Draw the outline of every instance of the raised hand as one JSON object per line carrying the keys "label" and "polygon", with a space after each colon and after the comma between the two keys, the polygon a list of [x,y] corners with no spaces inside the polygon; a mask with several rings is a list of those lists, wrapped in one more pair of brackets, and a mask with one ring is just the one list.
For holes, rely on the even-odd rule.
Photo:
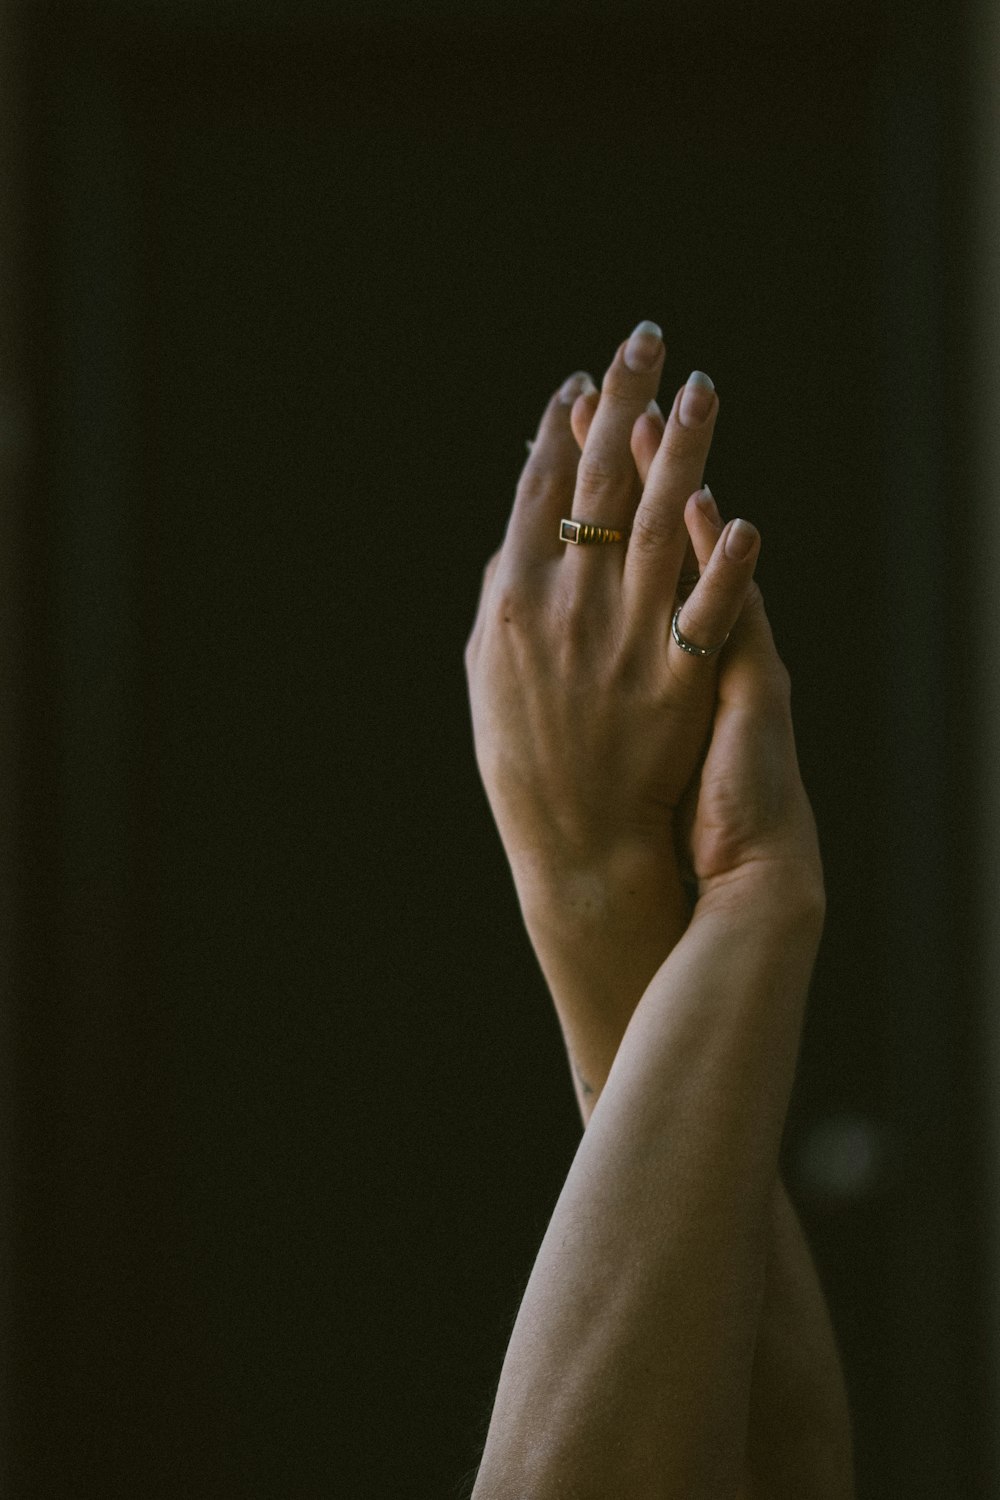
{"label": "raised hand", "polygon": [[[677,880],[674,835],[697,882],[703,934],[718,920],[723,968],[710,987],[721,992],[732,976],[730,919],[781,931],[774,951],[787,952],[789,927],[815,933],[822,920],[822,881],[814,826],[795,760],[786,672],[778,658],[752,574],[759,542],[753,527],[725,526],[711,498],[698,492],[719,406],[712,392],[707,424],[690,428],[680,420],[681,388],[667,421],[646,411],[663,369],[661,344],[650,375],[627,371],[620,347],[599,393],[586,376],[568,382],[568,399],[551,398],[522,477],[504,544],[487,566],[477,617],[466,651],[478,760],[514,874],[527,925],[559,1014],[585,1123],[592,1117],[642,993],[684,984],[689,960],[663,965],[692,915]],[[751,1415],[741,1499],[812,1495],[839,1500],[851,1493],[849,1432],[842,1378],[823,1296],[792,1206],[777,1180],[772,1203],[768,1268],[751,1385]],[[555,539],[564,515],[632,532],[626,545],[564,546]],[[726,650],[704,658],[682,651],[669,630],[683,577],[701,573],[676,622],[683,640],[713,647],[732,631]],[[726,540],[741,531],[753,545],[743,560],[726,555]],[[682,1067],[672,1077],[679,1098],[690,1097],[691,1074]],[[666,1103],[673,1094],[665,1071],[654,1088]]]}
{"label": "raised hand", "polygon": [[[704,749],[715,701],[716,659],[682,649],[671,630],[689,549],[685,512],[701,482],[719,407],[711,385],[690,380],[678,393],[655,454],[640,478],[635,449],[661,376],[665,349],[658,332],[639,332],[620,346],[597,393],[588,377],[571,381],[550,399],[520,481],[503,545],[488,565],[466,656],[478,764],[524,906],[554,887],[582,894],[611,871],[636,872],[651,863],[673,866],[673,816]],[[716,647],[736,622],[754,569],[759,538],[746,522],[729,525],[681,614],[680,631],[695,647]],[[629,533],[624,541],[579,547],[559,540],[564,516]],[[643,356],[641,368],[629,367],[633,354]],[[586,425],[582,451],[574,434]]]}
{"label": "raised hand", "polygon": [[[729,645],[720,655],[711,738],[704,762],[683,793],[676,820],[677,845],[686,873],[696,881],[699,893],[766,871],[773,888],[778,864],[788,873],[787,883],[815,906],[823,905],[821,864],[813,816],[799,774],[791,716],[789,675],[777,652],[759,587],[751,580]],[[724,523],[713,495],[704,491],[690,498],[683,511],[693,565],[701,581],[680,611],[677,624],[683,638],[710,641],[731,611],[731,574],[725,565],[724,548],[735,527]],[[646,487],[670,434],[660,414],[647,412],[634,425],[630,444],[641,483]],[[575,403],[571,424],[580,449],[585,451],[595,418],[595,403],[592,394]]]}
{"label": "raised hand", "polygon": [[[778,655],[759,588],[753,583],[721,665],[711,740],[697,780],[688,790],[684,812],[685,840],[701,902],[727,888],[734,897],[738,882],[765,881],[770,890],[809,904],[820,915],[825,905],[821,861],[814,818],[799,772],[791,714],[789,675]],[[721,517],[703,512],[692,522],[691,535],[700,564],[707,564],[722,532]]]}

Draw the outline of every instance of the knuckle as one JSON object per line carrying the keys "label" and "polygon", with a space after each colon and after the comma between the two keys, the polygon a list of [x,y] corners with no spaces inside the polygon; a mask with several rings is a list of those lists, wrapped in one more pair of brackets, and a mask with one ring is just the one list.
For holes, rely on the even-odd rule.
{"label": "knuckle", "polygon": [[629,544],[640,552],[661,550],[671,544],[677,537],[680,528],[676,517],[672,516],[669,511],[656,507],[640,507],[634,519]]}
{"label": "knuckle", "polygon": [[544,575],[534,576],[531,572],[505,571],[497,575],[492,588],[488,617],[493,624],[509,630],[512,626],[523,633],[536,632],[547,608],[548,586]]}
{"label": "knuckle", "polygon": [[605,450],[598,448],[584,451],[580,460],[577,473],[577,490],[587,495],[604,491],[619,478],[621,466],[612,455]]}
{"label": "knuckle", "polygon": [[491,611],[495,620],[503,624],[513,623],[520,624],[525,620],[529,611],[526,591],[519,580],[507,579],[496,589]]}
{"label": "knuckle", "polygon": [[525,624],[533,610],[533,594],[523,573],[517,568],[505,563],[501,548],[488,562],[484,571],[484,581],[476,617],[466,650],[475,653],[482,639],[491,635],[496,627]]}
{"label": "knuckle", "polygon": [[532,501],[546,498],[552,488],[553,478],[551,468],[537,456],[537,449],[535,454],[521,472],[517,486],[517,499]]}
{"label": "knuckle", "polygon": [[601,388],[600,398],[602,403],[620,407],[637,408],[636,415],[645,403],[637,402],[634,378],[628,379],[617,366],[613,365],[606,373]]}
{"label": "knuckle", "polygon": [[687,429],[674,422],[668,422],[660,446],[661,453],[668,458],[683,460],[701,452],[704,447],[704,438],[698,430]]}

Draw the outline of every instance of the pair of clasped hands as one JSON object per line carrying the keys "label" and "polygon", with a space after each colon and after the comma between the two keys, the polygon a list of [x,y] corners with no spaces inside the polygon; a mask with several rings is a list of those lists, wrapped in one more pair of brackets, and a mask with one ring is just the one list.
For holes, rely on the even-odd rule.
{"label": "pair of clasped hands", "polygon": [[[543,942],[550,929],[599,924],[605,915],[631,932],[655,910],[673,942],[690,921],[692,884],[699,906],[752,899],[823,909],[823,881],[814,821],[799,774],[791,722],[789,676],[777,653],[754,574],[761,538],[747,520],[724,521],[702,479],[720,405],[708,378],[683,385],[665,422],[655,404],[666,353],[658,326],[644,322],[618,350],[598,391],[586,373],[571,376],[549,402],[521,476],[504,542],[486,566],[478,613],[466,650],[477,760],[529,927]],[[624,542],[574,546],[559,540],[560,521],[567,516],[629,532]],[[675,608],[687,594],[677,625],[683,638],[702,648],[728,641],[720,653],[701,658],[682,649],[670,630]],[[574,1059],[587,1082],[586,1058]]]}
{"label": "pair of clasped hands", "polygon": [[[847,1497],[853,1493],[846,1397],[826,1305],[800,1226],[778,1175],[778,1156],[826,899],[816,829],[796,760],[788,675],[778,655],[754,574],[761,538],[747,520],[725,520],[702,480],[720,404],[710,379],[695,374],[681,387],[665,420],[656,403],[666,353],[660,329],[647,321],[619,346],[600,386],[579,372],[550,397],[521,475],[503,543],[488,563],[465,657],[478,765],[515,882],[525,924],[555,1004],[586,1129],[524,1294],[502,1372],[473,1500],[705,1497]],[[622,540],[577,545],[560,539],[565,517],[623,532]]]}

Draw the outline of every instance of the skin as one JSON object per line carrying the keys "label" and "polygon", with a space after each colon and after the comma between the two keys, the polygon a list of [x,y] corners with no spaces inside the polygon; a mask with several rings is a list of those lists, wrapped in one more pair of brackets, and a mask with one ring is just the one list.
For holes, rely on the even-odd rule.
{"label": "skin", "polygon": [[[621,345],[601,386],[568,403],[552,396],[519,484],[505,543],[487,566],[480,607],[466,651],[477,758],[515,880],[524,918],[559,1014],[586,1133],[573,1171],[609,1225],[628,1222],[610,1208],[635,1169],[606,1135],[591,1148],[589,1123],[616,1069],[634,1088],[603,1117],[648,1121],[665,1154],[656,1181],[664,1189],[677,1140],[689,1138],[692,1109],[711,1121],[728,1092],[723,1071],[677,1068],[676,1045],[651,1022],[646,1057],[656,1057],[654,1083],[637,1060],[621,1071],[618,1060],[643,1006],[690,1015],[693,1037],[712,1008],[684,998],[687,991],[721,993],[733,981],[718,959],[730,940],[750,947],[744,973],[758,980],[735,997],[732,1013],[759,1025],[765,970],[777,951],[793,967],[782,979],[784,1029],[758,1083],[772,1104],[769,1129],[726,1150],[757,1150],[758,1200],[740,1178],[738,1204],[726,1198],[726,1175],[712,1154],[662,1198],[673,1217],[651,1241],[661,1283],[670,1262],[675,1303],[714,1265],[715,1284],[743,1290],[740,1312],[723,1331],[691,1327],[680,1366],[664,1367],[665,1348],[678,1355],[677,1329],[642,1350],[641,1368],[660,1366],[661,1386],[644,1406],[631,1394],[623,1409],[635,1414],[629,1495],[663,1494],[663,1475],[684,1476],[678,1493],[845,1497],[853,1494],[846,1396],[825,1302],[798,1220],[777,1175],[777,1152],[822,907],[822,876],[812,820],[795,761],[787,683],[752,576],[760,542],[754,528],[723,524],[713,501],[698,495],[719,404],[714,394],[702,425],[681,423],[679,391],[668,421],[644,414],[659,385],[665,351],[656,338],[649,370],[629,371]],[[532,1390],[531,1350],[559,1337],[552,1287],[567,1287],[567,1266],[547,1267],[544,1243],[533,1277],[508,1354],[476,1495],[511,1494],[530,1478],[532,1495],[589,1493],[600,1467],[592,1445],[599,1406],[588,1413],[588,1457],[570,1428],[525,1442],[525,1392]],[[678,1410],[678,1380],[689,1381],[682,1407],[689,1412],[728,1394],[704,1452],[692,1456],[665,1414]],[[632,528],[626,545],[572,548],[558,542],[558,520],[569,515]],[[709,1238],[691,1265],[671,1260],[669,1224],[686,1200]],[[679,618],[684,636],[705,645],[733,636],[721,655],[701,660],[679,650],[669,631],[681,574],[702,573]],[[605,1309],[607,1339],[620,1341],[629,1327],[653,1331],[638,1277],[634,1303]],[[598,1339],[593,1378],[606,1397],[609,1375]],[[723,1366],[705,1374],[704,1349],[728,1350]],[[720,1226],[740,1223],[746,1232],[720,1249]],[[751,543],[742,558],[726,554],[735,530]],[[628,1382],[627,1362],[616,1359],[613,1378]],[[579,1369],[579,1348],[569,1339],[564,1354]],[[586,1409],[586,1371],[582,1371],[578,1413]],[[723,1054],[746,1070],[739,1047]]]}

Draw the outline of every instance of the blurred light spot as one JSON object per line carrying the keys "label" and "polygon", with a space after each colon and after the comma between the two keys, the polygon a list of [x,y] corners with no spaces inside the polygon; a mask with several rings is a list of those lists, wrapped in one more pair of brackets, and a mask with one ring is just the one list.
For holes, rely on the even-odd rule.
{"label": "blurred light spot", "polygon": [[867,1196],[877,1184],[882,1174],[886,1156],[884,1133],[876,1123],[864,1117],[844,1115],[819,1122],[807,1131],[795,1154],[797,1172],[801,1186],[816,1197],[843,1202],[857,1201]]}

